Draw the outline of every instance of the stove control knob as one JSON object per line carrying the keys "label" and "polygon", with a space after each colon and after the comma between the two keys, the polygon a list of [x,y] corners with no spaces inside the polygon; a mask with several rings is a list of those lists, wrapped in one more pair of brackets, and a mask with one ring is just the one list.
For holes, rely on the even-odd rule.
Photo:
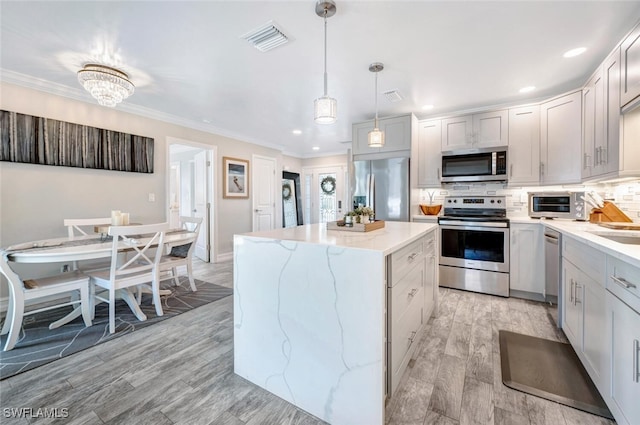
{"label": "stove control knob", "polygon": [[581,211],[583,208],[583,207],[581,204],[577,204],[575,208],[576,208],[577,211]]}
{"label": "stove control knob", "polygon": [[501,200],[497,200],[498,204],[499,203],[503,202]]}
{"label": "stove control knob", "polygon": [[492,203],[493,203],[496,201],[494,200],[489,201]]}
{"label": "stove control knob", "polygon": [[457,203],[457,200],[452,201],[455,203]]}
{"label": "stove control knob", "polygon": [[447,203],[451,203],[451,200],[447,200]]}

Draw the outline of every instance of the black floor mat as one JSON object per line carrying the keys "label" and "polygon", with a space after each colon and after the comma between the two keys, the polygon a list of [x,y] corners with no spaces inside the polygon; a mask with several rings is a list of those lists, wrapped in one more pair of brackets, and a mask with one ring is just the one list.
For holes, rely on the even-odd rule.
{"label": "black floor mat", "polygon": [[502,378],[504,384],[511,388],[607,418],[613,419],[612,415],[570,344],[563,343],[506,331],[500,330],[499,335]]}

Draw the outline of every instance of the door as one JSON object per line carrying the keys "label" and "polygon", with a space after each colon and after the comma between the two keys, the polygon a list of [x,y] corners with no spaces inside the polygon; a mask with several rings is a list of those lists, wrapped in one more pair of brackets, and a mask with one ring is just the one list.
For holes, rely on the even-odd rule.
{"label": "door", "polygon": [[563,260],[563,277],[564,293],[563,297],[564,309],[563,330],[576,350],[582,350],[582,294],[578,282],[579,274],[575,266],[568,261]]}
{"label": "door", "polygon": [[417,174],[418,178],[417,187],[441,187],[440,177],[441,157],[440,152],[442,135],[441,124],[441,120],[433,120],[420,122],[419,127],[419,135],[417,149],[418,154],[417,163]]}
{"label": "door", "polygon": [[194,255],[204,261],[209,263],[209,253],[208,241],[209,231],[209,211],[210,205],[207,201],[207,185],[208,187],[207,171],[210,164],[207,158],[208,152],[203,150],[194,155],[194,195],[192,216],[202,218],[202,222],[201,229],[196,244]]}
{"label": "door", "polygon": [[472,224],[464,225],[450,225],[442,219],[440,226],[441,234],[441,251],[440,264],[449,266],[509,273],[509,228],[486,227]]}
{"label": "door", "polygon": [[252,189],[253,197],[253,231],[266,231],[275,229],[276,205],[275,201],[276,175],[276,160],[272,158],[253,155]]}
{"label": "door", "polygon": [[345,207],[346,165],[340,165],[336,166],[308,168],[303,170],[304,178],[303,190],[304,206],[304,219],[305,223],[324,223],[338,220],[343,218],[344,213],[350,209]]}
{"label": "door", "polygon": [[540,143],[540,109],[538,105],[534,106],[523,107],[509,110],[508,139],[509,139],[508,152],[509,171],[508,180],[509,185],[522,185],[526,184],[535,185],[539,185]]}

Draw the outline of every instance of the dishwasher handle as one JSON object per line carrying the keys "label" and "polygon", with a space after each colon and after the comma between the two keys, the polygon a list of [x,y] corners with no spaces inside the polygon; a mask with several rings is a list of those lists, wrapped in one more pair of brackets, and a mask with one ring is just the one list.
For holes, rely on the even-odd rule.
{"label": "dishwasher handle", "polygon": [[546,242],[548,242],[552,244],[557,245],[559,244],[559,240],[556,237],[545,234],[544,237]]}

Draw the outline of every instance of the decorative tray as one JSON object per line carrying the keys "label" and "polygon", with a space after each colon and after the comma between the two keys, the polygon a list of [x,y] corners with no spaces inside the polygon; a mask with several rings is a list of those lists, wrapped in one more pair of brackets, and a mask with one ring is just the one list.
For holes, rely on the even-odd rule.
{"label": "decorative tray", "polygon": [[336,230],[356,232],[367,232],[383,228],[385,227],[385,222],[382,220],[376,220],[376,221],[364,224],[360,223],[353,223],[352,227],[347,227],[342,220],[334,222],[327,222],[327,230]]}

